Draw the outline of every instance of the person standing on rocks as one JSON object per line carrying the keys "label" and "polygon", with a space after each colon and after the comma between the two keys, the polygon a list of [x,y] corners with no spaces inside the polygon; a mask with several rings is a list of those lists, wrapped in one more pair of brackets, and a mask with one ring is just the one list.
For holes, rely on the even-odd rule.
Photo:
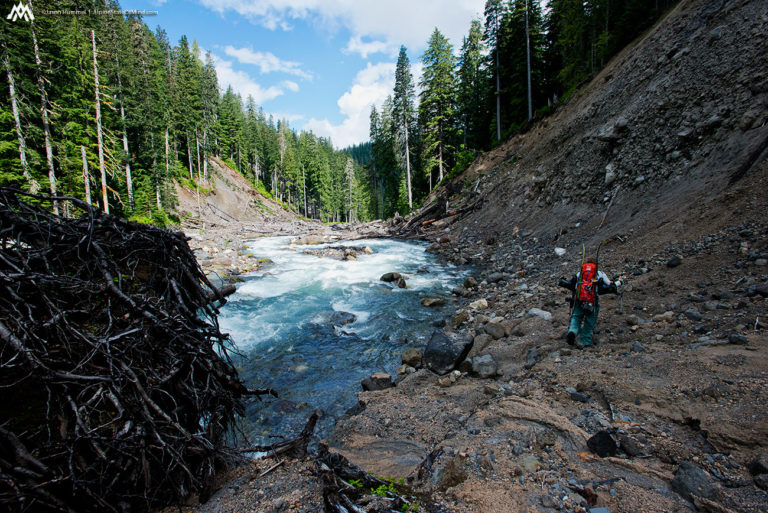
{"label": "person standing on rocks", "polygon": [[574,345],[577,334],[579,338],[579,347],[587,347],[592,346],[592,335],[597,320],[599,309],[598,295],[609,293],[616,294],[622,283],[621,278],[612,283],[605,273],[597,269],[597,260],[589,257],[583,264],[580,271],[573,276],[570,281],[562,277],[557,284],[572,291],[572,312],[569,329],[566,336],[567,344]]}

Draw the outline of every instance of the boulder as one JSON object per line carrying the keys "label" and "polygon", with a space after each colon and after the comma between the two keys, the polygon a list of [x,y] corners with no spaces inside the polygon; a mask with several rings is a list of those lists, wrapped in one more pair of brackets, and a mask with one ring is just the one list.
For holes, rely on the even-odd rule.
{"label": "boulder", "polygon": [[397,279],[396,283],[399,288],[401,288],[406,289],[407,287],[405,279],[401,276]]}
{"label": "boulder", "polygon": [[396,282],[403,277],[402,276],[401,274],[396,272],[390,272],[383,274],[380,278],[381,281],[388,282]]}
{"label": "boulder", "polygon": [[419,349],[409,348],[403,353],[402,358],[402,363],[408,366],[415,367],[420,367],[423,355]]}
{"label": "boulder", "polygon": [[391,375],[384,373],[376,373],[364,379],[360,382],[364,391],[374,391],[383,390],[394,386]]}
{"label": "boulder", "polygon": [[498,365],[490,354],[485,354],[483,355],[474,357],[472,360],[472,372],[483,378],[496,377]]}
{"label": "boulder", "polygon": [[432,334],[423,355],[423,361],[426,368],[441,375],[447,374],[466,358],[473,345],[473,338],[467,335],[439,330],[435,330]]}
{"label": "boulder", "polygon": [[463,284],[464,288],[469,289],[477,287],[478,283],[476,279],[474,277],[470,276],[465,279]]}
{"label": "boulder", "polygon": [[343,326],[352,323],[356,320],[356,316],[352,313],[340,311],[334,311],[329,317],[329,324],[336,326]]}
{"label": "boulder", "polygon": [[675,472],[674,478],[671,484],[673,490],[689,501],[693,501],[693,496],[708,498],[712,497],[716,491],[712,478],[704,470],[692,463],[687,461],[683,461]]}

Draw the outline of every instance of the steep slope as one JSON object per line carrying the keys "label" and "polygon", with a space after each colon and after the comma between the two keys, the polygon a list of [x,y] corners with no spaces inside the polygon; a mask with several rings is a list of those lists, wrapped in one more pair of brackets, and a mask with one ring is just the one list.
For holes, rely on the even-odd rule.
{"label": "steep slope", "polygon": [[[684,0],[647,34],[612,60],[607,67],[552,115],[478,159],[457,181],[465,187],[462,195],[448,196],[444,188],[436,193],[449,201],[449,209],[459,209],[483,199],[474,212],[449,228],[453,234],[469,230],[470,235],[504,241],[521,231],[550,243],[569,230],[573,236],[562,242],[584,241],[592,248],[608,234],[650,230],[674,219],[685,218],[689,206],[708,202],[727,191],[729,185],[756,169],[768,149],[768,32],[765,28],[768,12],[765,2],[745,0],[726,2]],[[592,236],[617,188],[621,187],[600,234]]]}
{"label": "steep slope", "polygon": [[235,223],[282,224],[301,223],[298,215],[285,209],[278,203],[258,193],[245,178],[218,159],[213,158],[209,160],[209,170],[211,178],[210,189],[201,193],[198,201],[197,191],[186,189],[177,185],[176,191],[179,202],[178,210],[185,226],[198,228],[204,225],[208,228],[225,226]]}

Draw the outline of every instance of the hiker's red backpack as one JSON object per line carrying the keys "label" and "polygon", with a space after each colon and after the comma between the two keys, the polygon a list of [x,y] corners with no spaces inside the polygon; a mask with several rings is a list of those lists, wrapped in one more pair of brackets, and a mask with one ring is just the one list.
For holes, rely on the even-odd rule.
{"label": "hiker's red backpack", "polygon": [[593,306],[596,304],[597,297],[597,293],[596,289],[598,280],[597,275],[597,266],[595,263],[587,262],[582,265],[577,293],[577,299],[583,304]]}

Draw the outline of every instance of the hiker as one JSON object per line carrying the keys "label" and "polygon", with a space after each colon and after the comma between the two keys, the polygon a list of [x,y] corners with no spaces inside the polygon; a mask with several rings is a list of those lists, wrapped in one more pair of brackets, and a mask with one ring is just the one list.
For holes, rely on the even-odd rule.
{"label": "hiker", "polygon": [[599,310],[598,295],[609,293],[616,294],[622,283],[621,278],[612,283],[605,273],[597,269],[597,260],[589,257],[583,264],[581,270],[568,281],[564,277],[559,280],[558,285],[571,290],[573,294],[571,301],[573,311],[566,339],[569,345],[574,345],[576,336],[579,336],[580,347],[587,347],[592,346],[592,334],[596,323]]}

